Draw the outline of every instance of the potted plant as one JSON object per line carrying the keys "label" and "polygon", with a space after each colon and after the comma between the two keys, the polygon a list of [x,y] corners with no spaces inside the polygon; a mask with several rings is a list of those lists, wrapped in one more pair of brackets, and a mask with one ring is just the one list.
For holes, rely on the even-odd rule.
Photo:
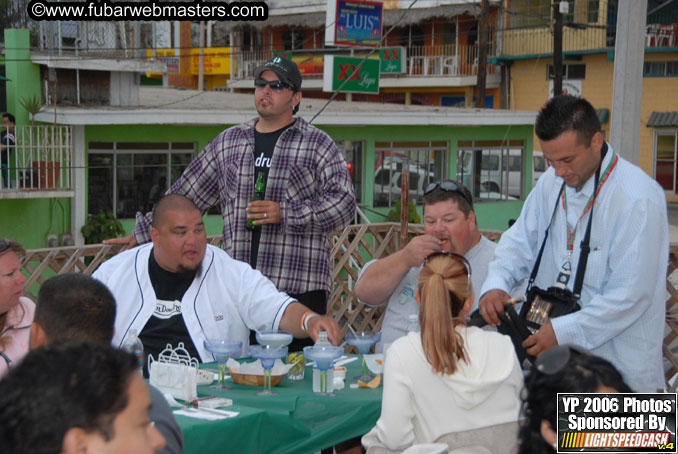
{"label": "potted plant", "polygon": [[[60,173],[60,161],[51,161],[47,150],[50,145],[50,135],[47,129],[40,131],[36,130],[35,125],[35,116],[40,110],[42,106],[42,99],[37,95],[29,97],[24,97],[19,101],[21,105],[29,114],[31,122],[31,130],[29,136],[29,142],[28,146],[30,150],[38,150],[38,161],[32,161],[32,166],[34,170],[34,184],[38,183],[38,188],[43,189],[47,189],[56,188],[58,177]],[[31,151],[31,160],[34,157]]]}
{"label": "potted plant", "polygon": [[[421,217],[417,214],[415,204],[411,201],[409,201],[408,206],[408,223],[413,224],[421,224]],[[389,212],[387,216],[391,220],[395,222],[400,222],[401,212],[401,200],[398,200],[393,207]]]}
{"label": "potted plant", "polygon": [[106,239],[115,238],[126,233],[121,223],[116,219],[111,211],[100,210],[96,215],[89,214],[87,223],[85,223],[81,229],[81,232],[84,238],[86,244],[97,244]]}

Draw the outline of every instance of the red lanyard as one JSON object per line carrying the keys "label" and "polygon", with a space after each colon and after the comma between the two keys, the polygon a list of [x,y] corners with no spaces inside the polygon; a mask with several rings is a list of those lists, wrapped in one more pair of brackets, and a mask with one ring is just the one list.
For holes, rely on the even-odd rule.
{"label": "red lanyard", "polygon": [[[568,251],[573,251],[573,243],[575,234],[579,223],[593,205],[602,187],[618,162],[618,156],[615,154],[614,158],[609,163],[603,174],[600,182],[594,194],[592,194],[588,201],[587,205],[583,212],[577,221],[573,229],[568,229],[568,234],[567,247]],[[567,210],[566,191],[563,187],[563,195],[562,202],[565,213],[566,221],[567,226]]]}

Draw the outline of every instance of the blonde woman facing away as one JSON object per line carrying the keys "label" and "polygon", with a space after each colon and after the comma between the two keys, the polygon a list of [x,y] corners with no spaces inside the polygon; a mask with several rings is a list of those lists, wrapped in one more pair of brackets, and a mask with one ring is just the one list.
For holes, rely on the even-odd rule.
{"label": "blonde woman facing away", "polygon": [[450,449],[469,447],[487,447],[493,454],[515,452],[518,415],[520,411],[520,394],[523,384],[523,376],[511,342],[507,336],[473,327],[466,327],[464,320],[470,310],[474,297],[469,263],[463,256],[452,253],[434,253],[426,259],[418,281],[417,300],[420,306],[419,318],[422,333],[411,332],[395,341],[388,350],[385,358],[384,383],[381,415],[375,427],[363,437],[362,442],[368,453],[399,452],[414,444],[441,442],[447,443]]}
{"label": "blonde woman facing away", "polygon": [[24,283],[26,279],[21,272],[21,266],[19,258],[25,253],[24,248],[17,242],[0,238],[0,380],[6,375],[9,368],[16,366],[29,350],[29,344],[30,328],[35,308],[34,303],[29,299],[22,296]]}

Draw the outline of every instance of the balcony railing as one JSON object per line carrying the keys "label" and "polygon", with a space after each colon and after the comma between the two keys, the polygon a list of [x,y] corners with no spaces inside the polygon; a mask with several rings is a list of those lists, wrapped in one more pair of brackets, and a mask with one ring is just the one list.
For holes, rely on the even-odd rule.
{"label": "balcony railing", "polygon": [[[501,56],[508,56],[549,54],[553,52],[553,34],[549,27],[535,27],[533,28],[509,29],[504,31],[502,37]],[[598,49],[607,47],[607,36],[605,28],[590,28],[580,29],[564,28],[563,33],[563,51],[576,51]]]}
{"label": "balcony railing", "polygon": [[39,45],[40,51],[50,54],[72,54],[95,57],[123,59],[144,58],[146,54],[146,49],[151,49],[154,45],[160,48],[169,43],[169,25],[155,26],[151,22],[133,21],[101,21],[97,22],[89,21],[42,21],[39,25]]}
{"label": "balcony railing", "polygon": [[[501,55],[506,56],[541,54],[549,54],[553,52],[553,32],[547,27],[534,27],[519,29],[508,29],[503,32]],[[574,29],[566,27],[563,31],[563,51],[577,51],[598,49],[608,47],[614,47],[614,33],[608,35],[607,31],[600,27],[593,27],[581,29]],[[659,24],[646,24],[645,48],[653,48],[674,47],[678,46],[678,23],[665,25]]]}
{"label": "balcony railing", "polygon": [[73,159],[71,127],[49,125],[27,126],[20,125],[15,127],[16,144],[8,150],[3,150],[3,162],[8,162],[8,167],[0,173],[1,187],[4,193],[11,192],[72,190],[72,163]]}
{"label": "balcony railing", "polygon": [[255,68],[262,65],[273,56],[273,52],[270,50],[262,50],[250,51],[245,51],[241,52],[236,64],[236,80],[251,79]]}
{"label": "balcony railing", "polygon": [[668,25],[654,24],[646,24],[646,48],[665,47],[674,47],[678,46],[678,23]]}
{"label": "balcony railing", "polygon": [[[478,46],[457,46],[453,45],[419,46],[413,46],[406,48],[407,60],[406,67],[407,75],[419,77],[452,76],[468,76],[477,74]],[[251,78],[254,69],[272,57],[272,52],[268,49],[249,52],[241,52],[237,67],[236,79],[239,80]],[[495,74],[495,65],[487,64],[488,74]],[[488,56],[494,56],[494,44],[490,42]],[[305,49],[298,49],[297,53],[304,53]],[[336,49],[327,50],[336,55]],[[305,74],[304,77],[313,77],[314,75]],[[319,50],[311,50],[316,54]],[[317,74],[318,78],[323,74]],[[381,77],[389,77],[388,74]]]}
{"label": "balcony railing", "polygon": [[[478,47],[474,45],[470,46],[440,45],[435,46],[413,46],[408,48],[408,75],[413,76],[468,76],[477,74],[478,58]],[[488,64],[487,67],[488,74],[495,74],[495,69],[494,65]],[[494,45],[490,42],[489,47],[488,57],[494,56]]]}

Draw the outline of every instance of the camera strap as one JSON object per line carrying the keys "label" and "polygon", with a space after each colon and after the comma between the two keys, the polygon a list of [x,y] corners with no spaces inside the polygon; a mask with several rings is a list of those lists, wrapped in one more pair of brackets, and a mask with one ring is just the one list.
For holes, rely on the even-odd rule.
{"label": "camera strap", "polygon": [[538,273],[543,252],[546,242],[548,238],[549,231],[559,205],[560,195],[563,191],[565,186],[565,182],[563,182],[557,198],[555,204],[551,218],[549,223],[545,231],[543,240],[538,254],[530,276],[526,290],[526,294],[529,292]]}
{"label": "camera strap", "polygon": [[592,221],[593,217],[593,210],[598,188],[600,173],[602,167],[602,163],[608,150],[607,143],[604,142],[601,151],[601,160],[595,175],[594,186],[594,196],[590,210],[589,217],[585,234],[580,246],[581,251],[576,273],[575,277],[575,281],[573,289],[573,293],[577,299],[579,299],[583,283],[584,275],[590,250],[590,245],[589,245]]}
{"label": "camera strap", "polygon": [[[586,230],[583,240],[580,245],[581,251],[577,267],[573,292],[576,298],[580,297],[581,290],[590,250],[589,242],[593,215],[593,205],[595,201],[595,197],[593,198]],[[543,252],[553,220],[557,211],[559,202],[565,191],[565,182],[563,182],[558,194],[550,221],[545,231],[544,237],[536,260],[530,276],[526,290],[528,294],[538,273]],[[604,142],[601,151],[601,159],[595,174],[593,194],[597,193],[602,164],[608,149],[607,143]]]}

